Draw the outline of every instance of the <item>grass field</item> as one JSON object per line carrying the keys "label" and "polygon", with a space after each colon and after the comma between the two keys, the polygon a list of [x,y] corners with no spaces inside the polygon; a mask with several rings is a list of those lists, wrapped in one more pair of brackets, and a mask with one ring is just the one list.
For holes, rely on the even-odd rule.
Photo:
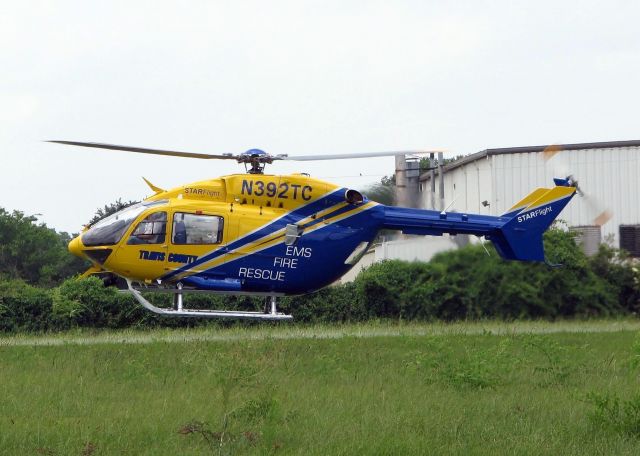
{"label": "grass field", "polygon": [[378,324],[334,327],[258,327],[246,329],[207,329],[144,332],[74,333],[52,336],[0,337],[0,455],[154,455],[271,454],[640,454],[640,322],[634,320],[545,323],[538,322],[401,325]]}

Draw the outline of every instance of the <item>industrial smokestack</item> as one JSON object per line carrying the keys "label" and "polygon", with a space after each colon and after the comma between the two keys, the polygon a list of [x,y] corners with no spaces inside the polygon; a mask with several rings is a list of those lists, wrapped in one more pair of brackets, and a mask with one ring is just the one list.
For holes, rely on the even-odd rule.
{"label": "industrial smokestack", "polygon": [[418,207],[419,203],[419,159],[415,158],[408,158],[404,155],[399,155],[395,157],[396,163],[396,202],[399,206],[408,207]]}

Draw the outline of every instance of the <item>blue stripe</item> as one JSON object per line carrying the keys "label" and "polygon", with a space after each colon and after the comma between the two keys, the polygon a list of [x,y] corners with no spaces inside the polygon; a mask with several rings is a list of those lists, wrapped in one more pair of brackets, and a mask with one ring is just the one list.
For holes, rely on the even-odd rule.
{"label": "blue stripe", "polygon": [[[325,220],[334,218],[359,208],[361,206],[347,205],[326,214],[306,224],[302,225],[302,228],[305,230],[309,228],[314,227]],[[262,244],[266,244],[278,239],[285,238],[285,233],[275,238],[271,238],[264,241]],[[257,244],[256,247],[260,247],[261,244]],[[304,232],[303,230],[302,236],[304,236]]]}
{"label": "blue stripe", "polygon": [[[330,218],[355,210],[361,206],[357,206],[349,205],[315,220],[311,223],[303,226],[305,229],[316,225],[320,222],[324,222],[325,218]],[[353,214],[352,214],[339,221],[329,223],[329,224],[319,228],[308,235],[311,235],[319,230],[328,229],[335,229],[335,224],[345,221],[352,217],[357,216],[373,208],[373,206],[363,211]],[[258,251],[247,254],[246,256],[239,258],[234,258],[227,262],[227,263],[216,266],[208,270],[202,271],[203,272],[208,272],[225,266],[229,264],[255,254],[259,252]],[[302,239],[307,239],[303,230],[301,235]],[[267,248],[270,249],[279,247],[279,245],[274,245]],[[369,228],[370,224],[368,224]]]}
{"label": "blue stripe", "polygon": [[330,213],[326,214],[326,215],[304,225],[303,224],[303,228],[306,229],[314,226],[322,222],[326,219],[332,218],[343,214],[359,208],[360,206],[348,205]]}
{"label": "blue stripe", "polygon": [[168,280],[176,275],[180,274],[229,252],[237,249],[245,245],[283,228],[288,224],[292,224],[326,208],[327,203],[334,204],[344,200],[345,188],[341,188],[313,202],[294,210],[271,222],[254,232],[237,239],[229,244],[225,247],[221,247],[199,258],[194,262],[179,268],[164,275],[161,280]]}
{"label": "blue stripe", "polygon": [[[239,258],[233,258],[226,262],[185,278],[185,283],[194,277],[208,278],[231,281],[240,279],[242,283],[242,291],[266,292],[271,291],[293,294],[306,293],[320,288],[333,282],[352,267],[343,262],[350,255],[358,244],[363,241],[370,242],[378,231],[378,224],[373,222],[374,212],[382,210],[382,206],[370,206],[364,211],[349,214],[344,219],[322,226],[310,233],[304,233],[296,245],[302,248],[309,247],[313,249],[313,256],[302,260],[296,269],[286,269],[286,281],[267,281],[263,279],[247,279],[238,277],[238,268],[244,266],[260,269],[274,269],[273,259],[277,256],[286,256],[284,243],[270,246],[259,252],[255,252]],[[358,206],[348,206],[352,210]],[[359,227],[352,230],[352,226]]]}
{"label": "blue stripe", "polygon": [[[322,216],[315,219],[303,225],[299,225],[305,230],[309,228],[314,227],[320,223],[338,216],[356,209],[361,206],[348,205],[327,213]],[[279,236],[275,238],[271,238],[264,240],[263,244],[272,242],[272,241],[280,238],[284,238],[285,234],[284,233]],[[261,244],[257,244],[259,247]]]}

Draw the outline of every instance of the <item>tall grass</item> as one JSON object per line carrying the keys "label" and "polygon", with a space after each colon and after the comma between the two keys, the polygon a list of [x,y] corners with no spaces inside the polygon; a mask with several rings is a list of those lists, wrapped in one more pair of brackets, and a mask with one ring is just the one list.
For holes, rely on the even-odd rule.
{"label": "tall grass", "polygon": [[[0,455],[79,455],[376,454],[639,454],[640,440],[632,430],[639,373],[635,331],[624,330],[625,325],[637,328],[635,321],[561,324],[562,332],[552,323],[429,325],[366,325],[337,328],[258,328],[209,333],[201,328],[184,341],[189,332],[99,333],[95,344],[87,334],[66,334],[58,345],[25,344],[37,341],[37,337],[14,339],[0,348]],[[138,343],[121,343],[129,337]]]}

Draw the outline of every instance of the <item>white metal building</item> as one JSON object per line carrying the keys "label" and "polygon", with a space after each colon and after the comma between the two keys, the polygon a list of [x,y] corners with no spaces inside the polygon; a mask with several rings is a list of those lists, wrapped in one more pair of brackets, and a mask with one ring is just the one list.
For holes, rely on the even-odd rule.
{"label": "white metal building", "polygon": [[[565,177],[570,174],[577,178],[580,188],[593,198],[591,203],[588,198],[575,197],[558,218],[567,222],[569,226],[595,225],[594,219],[606,208],[612,216],[602,226],[602,239],[612,238],[614,245],[619,246],[619,225],[640,224],[640,140],[625,141],[555,145],[560,151],[547,161],[543,160],[543,152],[548,146],[542,146],[489,149],[467,156],[443,167],[444,199],[439,193],[440,176],[436,173],[427,172],[420,176],[421,206],[430,209],[431,201],[436,201],[436,209],[442,209],[442,199],[445,207],[451,204],[450,210],[500,216],[522,197],[537,187],[549,187],[553,185],[552,177]],[[436,194],[433,200],[431,177],[435,174]]]}
{"label": "white metal building", "polygon": [[[620,247],[620,225],[640,225],[640,140],[553,145],[558,152],[546,161],[542,153],[551,146],[540,146],[488,149],[465,157],[443,167],[444,196],[440,195],[440,176],[436,170],[420,174],[418,198],[408,197],[410,201],[418,200],[420,207],[440,210],[449,206],[448,211],[501,215],[535,188],[553,186],[553,177],[566,177],[571,173],[589,198],[576,196],[558,217],[572,227],[586,227],[598,230],[598,239],[611,240],[616,247]],[[351,281],[362,269],[385,259],[417,260],[428,261],[435,253],[456,248],[455,238],[446,235],[442,237],[414,236],[383,242],[370,251],[341,281]],[[633,227],[632,236],[628,236],[631,227],[626,227],[627,239],[624,247],[640,256],[640,227]],[[610,218],[598,229],[595,220],[605,209],[610,213]],[[584,249],[593,252],[597,250],[597,244]]]}

